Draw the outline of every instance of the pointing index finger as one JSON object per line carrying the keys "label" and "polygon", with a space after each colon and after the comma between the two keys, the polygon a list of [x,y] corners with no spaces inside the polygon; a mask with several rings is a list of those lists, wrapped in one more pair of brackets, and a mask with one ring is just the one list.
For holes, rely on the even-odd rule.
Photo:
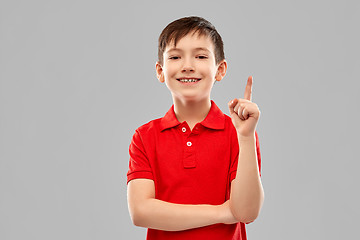
{"label": "pointing index finger", "polygon": [[248,78],[247,84],[245,89],[244,98],[245,99],[251,101],[252,95],[252,88],[253,78],[254,77],[250,76]]}

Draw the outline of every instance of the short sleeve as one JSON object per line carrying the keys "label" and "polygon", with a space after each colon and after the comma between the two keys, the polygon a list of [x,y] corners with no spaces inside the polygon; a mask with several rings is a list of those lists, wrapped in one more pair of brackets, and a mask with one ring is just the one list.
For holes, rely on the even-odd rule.
{"label": "short sleeve", "polygon": [[236,177],[237,168],[239,155],[239,147],[237,135],[235,131],[236,130],[234,130],[231,135],[231,142],[230,157],[230,161],[229,180],[229,186],[231,185],[231,181]]}
{"label": "short sleeve", "polygon": [[127,184],[132,180],[137,178],[141,178],[152,179],[153,181],[153,176],[151,167],[145,149],[141,136],[138,130],[136,130],[132,138],[132,140],[129,147],[129,153],[130,157],[129,164],[129,169],[127,173]]}
{"label": "short sleeve", "polygon": [[259,172],[260,178],[261,176],[261,160],[260,147],[258,135],[256,131],[255,130],[256,144],[256,149],[258,164]]}
{"label": "short sleeve", "polygon": [[[231,158],[229,176],[230,174],[230,183],[236,176],[238,162],[239,154],[239,150],[238,139],[236,133],[234,133],[232,134],[231,145],[231,155],[230,153]],[[259,172],[260,178],[261,176],[261,163],[260,146],[257,132],[255,130],[256,145],[256,149],[258,164]]]}

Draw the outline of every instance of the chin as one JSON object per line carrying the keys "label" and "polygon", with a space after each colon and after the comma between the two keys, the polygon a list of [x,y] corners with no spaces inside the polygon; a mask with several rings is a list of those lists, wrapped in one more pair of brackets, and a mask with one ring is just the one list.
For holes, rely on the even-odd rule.
{"label": "chin", "polygon": [[180,95],[176,95],[175,97],[181,101],[184,102],[184,101],[189,102],[198,102],[203,100],[207,98],[202,95],[189,95],[191,94],[187,95],[184,94]]}

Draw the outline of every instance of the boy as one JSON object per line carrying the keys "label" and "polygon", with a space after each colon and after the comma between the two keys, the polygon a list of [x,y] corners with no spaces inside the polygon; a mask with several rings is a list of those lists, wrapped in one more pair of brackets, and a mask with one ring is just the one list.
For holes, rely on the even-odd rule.
{"label": "boy", "polygon": [[173,105],[164,117],[148,122],[136,130],[129,148],[130,157],[129,168],[127,175],[129,212],[134,225],[148,228],[147,239],[173,239],[231,239],[246,240],[245,224],[256,220],[262,206],[264,195],[260,177],[261,159],[257,134],[255,130],[260,114],[257,104],[251,102],[252,76],[248,79],[244,99],[235,99],[229,102],[230,117],[224,114],[210,98],[211,89],[215,81],[219,81],[226,75],[227,63],[224,56],[222,39],[212,24],[201,17],[185,17],[172,22],[162,32],[159,38],[158,60],[156,64],[157,77],[161,83],[165,83],[172,95]]}

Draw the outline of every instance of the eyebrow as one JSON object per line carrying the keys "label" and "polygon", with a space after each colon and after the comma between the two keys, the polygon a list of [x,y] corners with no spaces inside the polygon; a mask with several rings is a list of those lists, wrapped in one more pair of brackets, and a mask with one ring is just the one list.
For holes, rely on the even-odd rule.
{"label": "eyebrow", "polygon": [[[179,48],[172,48],[168,50],[165,52],[178,51],[183,52],[183,50]],[[199,48],[195,48],[192,50],[199,51],[197,50],[201,50],[205,51],[210,52],[207,48],[197,47]]]}

